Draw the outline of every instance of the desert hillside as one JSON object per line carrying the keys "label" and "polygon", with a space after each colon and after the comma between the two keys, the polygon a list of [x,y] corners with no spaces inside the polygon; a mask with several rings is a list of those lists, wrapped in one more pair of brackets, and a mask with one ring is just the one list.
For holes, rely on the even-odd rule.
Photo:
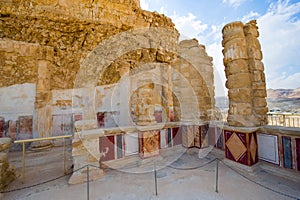
{"label": "desert hillside", "polygon": [[[274,109],[278,109],[282,112],[300,112],[300,87],[296,89],[268,89],[267,92],[267,102],[269,110]],[[227,110],[229,102],[228,103],[228,98],[227,96],[225,97],[216,97],[216,107],[217,107],[222,110]]]}
{"label": "desert hillside", "polygon": [[268,89],[267,92],[267,97],[270,98],[300,98],[300,87],[296,89]]}

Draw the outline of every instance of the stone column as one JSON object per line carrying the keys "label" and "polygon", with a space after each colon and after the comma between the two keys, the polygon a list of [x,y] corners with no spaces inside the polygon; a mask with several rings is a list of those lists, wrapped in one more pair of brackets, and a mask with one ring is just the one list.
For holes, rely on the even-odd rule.
{"label": "stone column", "polygon": [[153,100],[154,96],[153,92],[154,88],[154,83],[150,83],[153,81],[149,80],[139,80],[139,83],[140,87],[138,88],[137,99],[138,109],[137,124],[142,126],[151,125],[156,123],[154,115],[154,102]]}
{"label": "stone column", "polygon": [[168,64],[167,66],[163,67],[161,67],[161,82],[163,86],[162,87],[161,95],[162,101],[163,113],[163,122],[169,122],[171,121],[170,116],[171,118],[171,107],[173,107],[172,90],[171,70],[171,65]]}
{"label": "stone column", "polygon": [[229,108],[227,121],[230,126],[259,126],[265,124],[266,114],[265,86],[264,77],[263,66],[260,59],[262,58],[259,43],[257,39],[258,35],[257,28],[254,21],[253,21],[245,25],[241,22],[234,22],[226,25],[222,30],[223,36],[222,44],[224,48],[223,52],[224,58],[225,71],[227,79],[226,86],[228,88]]}
{"label": "stone column", "polygon": [[[51,77],[50,68],[50,62],[43,60],[39,60],[38,63],[38,78],[36,88],[35,110],[34,115],[34,125],[33,137],[36,138],[48,137],[52,135],[52,94],[50,81]],[[50,143],[45,141],[43,142],[36,143],[36,145],[42,145]]]}
{"label": "stone column", "polygon": [[249,23],[245,24],[244,28],[244,32],[246,37],[247,45],[248,61],[248,65],[251,75],[253,102],[254,107],[253,112],[259,125],[267,125],[267,116],[266,114],[268,111],[266,99],[267,94],[266,91],[266,87],[264,70],[264,66],[261,60],[262,60],[263,56],[262,55],[261,46],[258,40],[259,35],[258,28],[255,21],[250,21]]}

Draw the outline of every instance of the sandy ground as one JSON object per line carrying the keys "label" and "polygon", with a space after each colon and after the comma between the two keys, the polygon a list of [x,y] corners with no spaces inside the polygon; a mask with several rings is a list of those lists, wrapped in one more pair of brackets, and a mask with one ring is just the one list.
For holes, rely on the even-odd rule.
{"label": "sandy ground", "polygon": [[[177,199],[207,200],[224,199],[232,200],[236,199],[285,200],[294,199],[276,193],[266,189],[246,179],[220,162],[219,165],[219,172],[218,193],[215,192],[216,184],[216,164],[215,157],[224,160],[223,152],[217,150],[213,150],[204,158],[198,158],[198,150],[194,149],[186,151],[181,147],[176,147],[162,152],[161,156],[144,160],[142,160],[137,156],[133,156],[122,160],[104,163],[109,167],[104,169],[105,175],[102,179],[89,183],[89,199],[106,200],[120,199],[124,200],[141,199],[147,200],[152,199],[172,200]],[[47,150],[38,153],[29,151],[26,154],[26,182],[23,184],[20,177],[5,190],[11,190],[16,188],[25,187],[58,177],[64,174],[62,147],[58,147]],[[79,199],[87,199],[87,184],[69,185],[67,183],[69,175],[56,180],[34,187],[4,194],[4,199],[28,199],[32,200],[47,199],[70,199],[74,200]],[[287,179],[269,172],[267,166],[274,168],[274,165],[264,164],[264,167],[259,165],[254,172],[248,172],[235,168],[240,173],[250,179],[275,190],[295,197],[300,199],[300,182],[296,180]],[[21,172],[21,152],[13,152],[10,156],[10,162],[16,166],[18,171]],[[154,166],[154,162],[157,170],[157,197],[155,191]],[[69,161],[67,167],[71,165],[70,149],[69,145],[67,156]],[[213,160],[212,163],[206,166],[199,168],[198,167]],[[174,168],[185,169],[187,170],[179,170]],[[300,176],[297,171],[296,176]]]}

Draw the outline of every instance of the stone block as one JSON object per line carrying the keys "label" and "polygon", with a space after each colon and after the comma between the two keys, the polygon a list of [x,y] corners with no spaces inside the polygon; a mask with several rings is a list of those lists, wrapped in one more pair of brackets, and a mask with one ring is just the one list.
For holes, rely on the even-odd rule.
{"label": "stone block", "polygon": [[260,71],[253,71],[252,75],[254,83],[255,82],[261,82],[262,80],[262,72]]}
{"label": "stone block", "polygon": [[266,91],[267,90],[263,90],[262,89],[258,90],[254,90],[253,95],[253,97],[258,97],[265,98],[267,96]]}
{"label": "stone block", "polygon": [[253,70],[264,71],[264,65],[260,60],[250,59],[248,61],[249,66],[248,64],[250,70]]}
{"label": "stone block", "polygon": [[4,152],[0,152],[0,163],[8,162],[8,154]]}
{"label": "stone block", "polygon": [[4,151],[9,149],[11,145],[11,138],[0,138],[0,152]]}
{"label": "stone block", "polygon": [[251,103],[252,101],[252,96],[251,89],[249,88],[242,88],[240,89],[232,89],[228,91],[229,100],[235,102],[247,103]]}
{"label": "stone block", "polygon": [[261,107],[257,108],[254,108],[255,113],[259,115],[266,115],[268,111],[268,108],[266,107]]}
{"label": "stone block", "polygon": [[253,114],[252,105],[251,103],[241,103],[237,104],[237,114],[240,115],[251,115]]}
{"label": "stone block", "polygon": [[[77,172],[74,172],[68,182],[71,185],[77,184],[84,183],[87,181],[87,170],[86,168],[82,170]],[[101,178],[105,175],[102,169],[95,169],[95,168],[90,166],[89,169],[89,181],[92,181],[97,180]]]}
{"label": "stone block", "polygon": [[180,48],[185,48],[198,47],[199,45],[197,39],[194,39],[190,40],[182,40],[179,44]]}
{"label": "stone block", "polygon": [[254,97],[253,102],[254,107],[263,107],[267,106],[267,103],[265,98],[255,98]]}
{"label": "stone block", "polygon": [[243,88],[247,88],[251,87],[251,81],[250,74],[246,73],[239,73],[241,74],[230,75],[227,80],[226,82],[226,86],[228,89]]}
{"label": "stone block", "polygon": [[249,73],[248,64],[246,60],[244,59],[239,59],[237,60],[236,60],[232,62],[230,62],[227,64],[225,69],[229,76],[230,75],[240,73]]}

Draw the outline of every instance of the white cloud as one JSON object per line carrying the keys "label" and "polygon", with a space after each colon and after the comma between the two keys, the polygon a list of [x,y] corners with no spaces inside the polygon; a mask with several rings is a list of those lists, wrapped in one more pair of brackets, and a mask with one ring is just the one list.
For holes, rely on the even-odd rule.
{"label": "white cloud", "polygon": [[228,4],[233,7],[235,8],[239,7],[242,3],[246,1],[247,0],[223,0],[223,3]]}
{"label": "white cloud", "polygon": [[[271,4],[265,14],[260,14],[254,11],[250,11],[248,14],[241,18],[244,23],[255,18],[257,18],[260,35],[259,40],[261,43],[263,55],[263,62],[265,65],[267,80],[267,88],[295,88],[300,86],[299,79],[300,81],[300,66],[299,62],[300,48],[300,37],[298,36],[300,32],[300,20],[295,17],[296,13],[299,17],[300,11],[300,2],[291,4],[288,0],[279,0],[276,2]],[[226,78],[225,77],[223,61],[222,48],[221,44],[222,38],[221,29],[226,24],[208,25],[191,13],[182,16],[175,13],[176,14],[171,15],[172,20],[181,34],[181,39],[192,38],[197,38],[200,43],[206,45],[208,55],[212,56],[215,69],[215,78],[216,96],[224,95],[225,85]],[[245,0],[223,0],[224,3],[227,3],[234,7],[241,5]],[[167,14],[166,7],[161,7],[159,12]],[[141,4],[147,2],[150,0],[141,0]],[[294,67],[294,72],[291,71],[290,67]]]}
{"label": "white cloud", "polygon": [[294,80],[294,84],[291,84],[290,79],[294,77],[295,74],[291,76],[283,75],[279,72],[287,72],[284,74],[288,74],[295,73],[292,71],[288,71],[290,66],[297,67],[299,72],[300,39],[299,35],[300,29],[300,20],[294,18],[294,15],[300,13],[300,2],[292,4],[289,4],[289,1],[278,1],[277,3],[273,3],[266,14],[262,16],[258,19],[258,23],[260,34],[260,40],[264,57],[263,61],[265,65],[266,70],[267,82],[267,87],[276,88],[281,85],[281,87],[287,88],[288,87],[294,88],[300,86],[299,81]]}
{"label": "white cloud", "polygon": [[167,9],[163,6],[159,9],[159,13],[162,14],[167,14]]}
{"label": "white cloud", "polygon": [[224,71],[223,60],[221,40],[222,40],[222,35],[221,31],[224,24],[208,26],[209,25],[204,23],[194,15],[190,13],[185,16],[178,16],[177,14],[173,14],[171,17],[176,27],[179,31],[181,35],[179,40],[186,39],[197,38],[200,44],[206,45],[207,52],[209,56],[213,57],[214,71],[215,92],[216,96],[227,96],[227,91],[225,87],[225,83],[226,79]]}
{"label": "white cloud", "polygon": [[300,85],[300,73],[296,73],[289,76],[286,75],[286,73],[282,73],[282,74],[270,80],[268,83],[270,87],[268,88],[279,89],[295,89],[299,87]]}
{"label": "white cloud", "polygon": [[256,19],[260,16],[259,13],[252,11],[250,11],[247,15],[243,17],[241,21],[244,22],[244,23],[254,19]]}
{"label": "white cloud", "polygon": [[213,57],[214,71],[214,78],[215,92],[215,96],[226,96],[227,94],[227,90],[225,87],[225,85],[226,79],[224,70],[225,68],[223,64],[223,59],[222,48],[222,44],[221,46],[220,42],[214,42],[214,43],[207,45],[206,50],[207,48],[207,54],[212,57]]}
{"label": "white cloud", "polygon": [[175,13],[171,16],[170,16],[176,27],[179,31],[181,35],[181,37],[194,38],[198,37],[196,36],[204,32],[208,27],[208,25],[207,24],[203,24],[201,20],[197,19],[197,17],[191,13],[187,13],[189,14],[185,16],[179,16]]}
{"label": "white cloud", "polygon": [[140,0],[140,5],[143,10],[149,10],[149,2],[146,0]]}

